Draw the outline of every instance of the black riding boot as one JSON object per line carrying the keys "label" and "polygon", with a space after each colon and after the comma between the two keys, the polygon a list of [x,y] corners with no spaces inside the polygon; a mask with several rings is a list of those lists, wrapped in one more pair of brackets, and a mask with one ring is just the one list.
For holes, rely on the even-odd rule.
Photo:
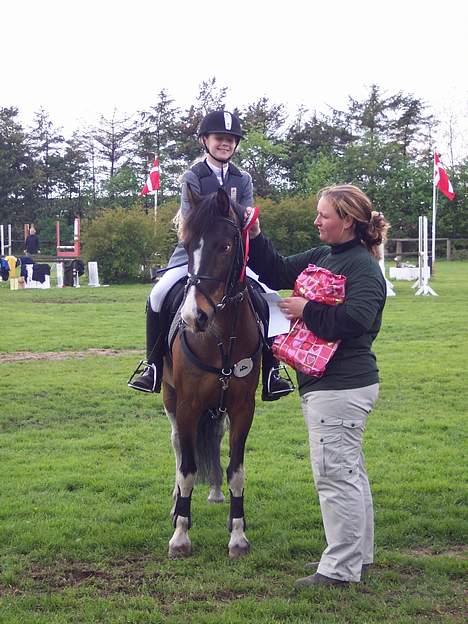
{"label": "black riding boot", "polygon": [[280,366],[278,361],[274,356],[271,348],[265,345],[262,354],[262,401],[274,401],[294,391],[294,387],[290,380],[280,377]]}
{"label": "black riding boot", "polygon": [[[160,314],[153,311],[148,301],[146,315],[146,338],[147,362],[141,362],[129,381],[128,386],[140,391],[152,393],[159,393],[161,389],[163,366],[163,335]],[[134,376],[140,372],[139,376]]]}

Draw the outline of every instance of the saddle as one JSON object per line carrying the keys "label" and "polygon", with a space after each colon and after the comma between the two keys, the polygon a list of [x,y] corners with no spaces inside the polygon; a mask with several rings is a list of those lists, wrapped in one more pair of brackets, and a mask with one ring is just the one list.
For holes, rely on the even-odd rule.
{"label": "saddle", "polygon": [[254,308],[260,319],[262,323],[264,330],[264,336],[268,336],[269,314],[269,308],[267,303],[265,299],[261,296],[264,291],[259,283],[253,279],[248,277],[247,280],[252,303]]}
{"label": "saddle", "polygon": [[171,352],[172,344],[177,333],[180,321],[180,312],[184,297],[184,291],[187,277],[183,277],[171,287],[163,301],[160,312],[162,335],[162,354],[170,358]]}

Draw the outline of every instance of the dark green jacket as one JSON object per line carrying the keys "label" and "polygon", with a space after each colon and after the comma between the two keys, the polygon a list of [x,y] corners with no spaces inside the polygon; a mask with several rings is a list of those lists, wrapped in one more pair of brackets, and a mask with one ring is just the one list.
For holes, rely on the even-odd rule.
{"label": "dark green jacket", "polygon": [[341,339],[341,343],[329,364],[324,376],[320,378],[311,377],[298,373],[299,390],[301,395],[314,390],[333,390],[359,388],[379,382],[376,359],[371,350],[371,346],[381,327],[382,313],[386,300],[386,282],[378,263],[358,239],[333,247],[321,246],[293,256],[284,257],[277,253],[272,243],[261,233],[257,238],[250,241],[250,253],[249,266],[259,275],[259,279],[273,289],[292,289],[298,275],[310,264],[326,268],[335,273],[347,276],[345,303],[334,306],[309,301],[304,308],[303,319],[308,328],[320,337],[330,341]]}

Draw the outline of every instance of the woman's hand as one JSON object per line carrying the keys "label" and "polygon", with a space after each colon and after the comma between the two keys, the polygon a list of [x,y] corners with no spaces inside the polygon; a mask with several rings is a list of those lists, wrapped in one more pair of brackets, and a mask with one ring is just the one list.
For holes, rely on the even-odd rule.
{"label": "woman's hand", "polygon": [[[249,239],[253,239],[255,238],[260,234],[261,230],[259,220],[258,218],[253,222],[249,225],[248,235],[249,233]],[[246,210],[246,221],[248,221],[251,214],[254,210],[252,207],[247,207]]]}
{"label": "woman's hand", "polygon": [[278,304],[281,311],[288,320],[294,320],[302,317],[304,308],[308,301],[308,300],[302,297],[288,297],[281,300]]}

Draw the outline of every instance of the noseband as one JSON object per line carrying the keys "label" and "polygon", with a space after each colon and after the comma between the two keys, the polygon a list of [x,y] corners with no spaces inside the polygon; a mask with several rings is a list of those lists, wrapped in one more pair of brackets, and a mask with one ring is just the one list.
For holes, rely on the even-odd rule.
{"label": "noseband", "polygon": [[[232,257],[229,273],[227,281],[208,275],[189,273],[185,288],[185,296],[192,285],[201,293],[212,307],[215,313],[224,309],[227,304],[237,299],[242,300],[244,296],[244,291],[232,296],[232,292],[239,281],[241,270],[239,267],[243,258],[243,253],[241,232],[238,226],[232,220],[222,217],[216,220],[227,223],[235,229],[234,245],[236,249]],[[216,304],[203,286],[203,282],[214,281],[225,285],[223,296],[220,302]]]}

